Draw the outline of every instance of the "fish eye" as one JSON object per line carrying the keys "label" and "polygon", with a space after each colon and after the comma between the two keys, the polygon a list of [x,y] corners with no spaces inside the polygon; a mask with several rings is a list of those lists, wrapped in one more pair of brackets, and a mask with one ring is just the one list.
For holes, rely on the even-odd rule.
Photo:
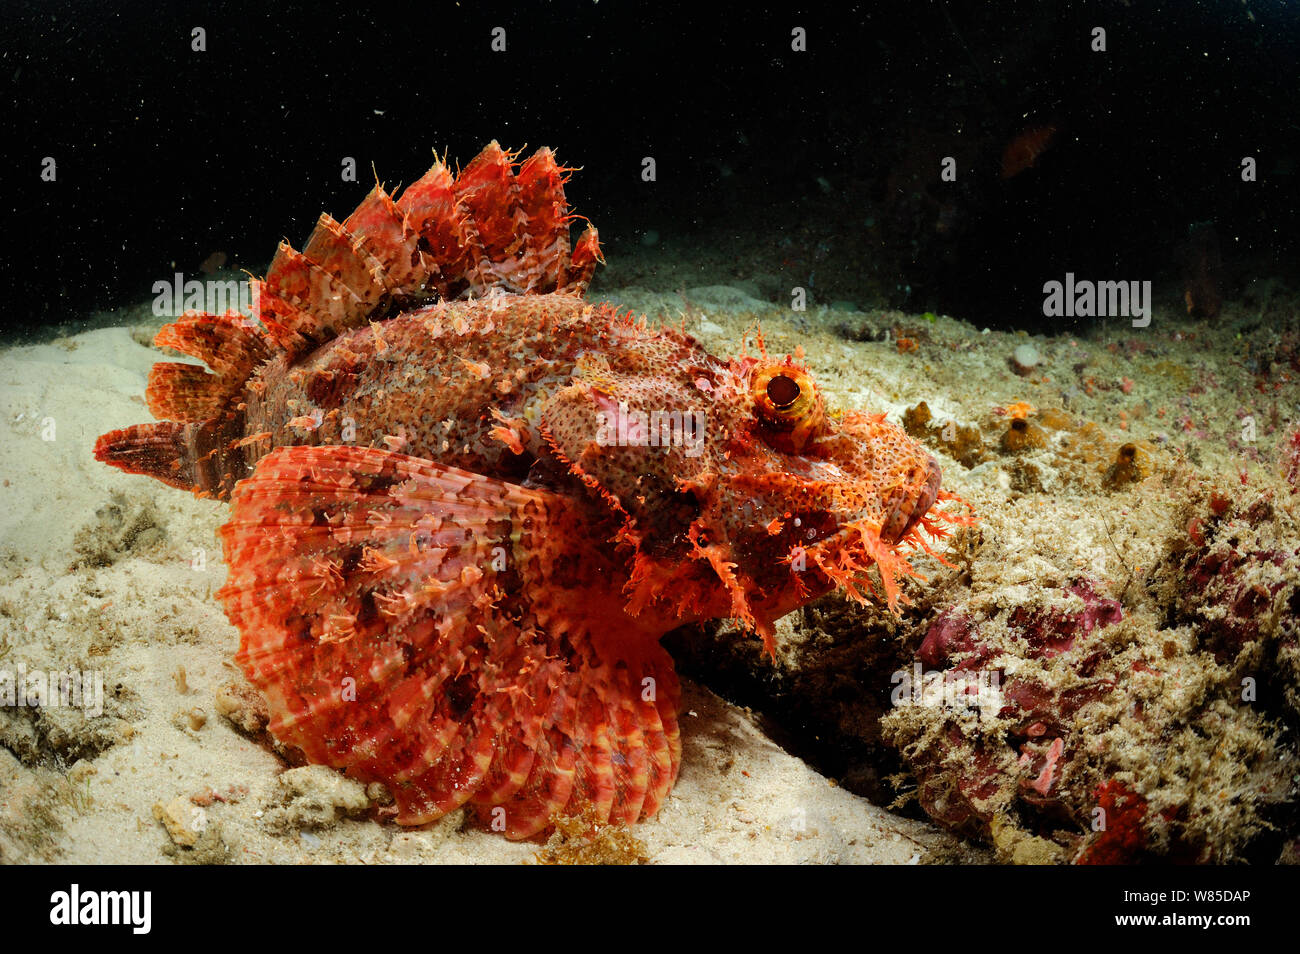
{"label": "fish eye", "polygon": [[791,376],[779,374],[770,379],[766,386],[766,392],[773,405],[779,409],[785,409],[790,407],[800,395],[800,388],[798,384]]}
{"label": "fish eye", "polygon": [[787,428],[805,419],[820,403],[816,390],[808,373],[797,366],[782,364],[756,369],[752,384],[752,392],[758,414],[768,423]]}
{"label": "fish eye", "polygon": [[809,440],[823,430],[825,422],[823,402],[808,373],[802,368],[791,363],[756,368],[751,386],[755,409],[762,424],[765,438],[770,445],[785,451],[800,452]]}

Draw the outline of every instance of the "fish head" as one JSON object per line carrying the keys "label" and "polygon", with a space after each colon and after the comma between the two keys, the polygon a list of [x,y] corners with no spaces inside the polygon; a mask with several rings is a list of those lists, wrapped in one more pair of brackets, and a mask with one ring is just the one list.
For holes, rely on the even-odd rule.
{"label": "fish head", "polygon": [[851,597],[862,599],[875,588],[866,571],[875,566],[886,601],[893,607],[898,599],[897,576],[913,574],[905,554],[924,544],[922,533],[939,536],[941,473],[938,463],[921,445],[882,414],[831,411],[810,370],[792,355],[780,361],[745,359],[733,365],[738,400],[725,423],[728,450],[713,462],[717,478],[700,521],[715,537],[728,541],[728,554],[750,605],[785,610],[832,588],[843,587]]}
{"label": "fish head", "polygon": [[[638,361],[607,353],[594,356],[548,413],[553,445],[588,487],[626,517],[621,537],[637,549],[636,567],[628,587],[636,609],[661,600],[671,604],[680,619],[734,616],[767,634],[776,618],[837,586],[862,601],[879,588],[891,608],[898,602],[898,576],[915,575],[905,555],[944,533],[940,523],[951,517],[940,509],[942,475],[936,460],[915,440],[880,414],[832,411],[801,357],[715,359],[684,334],[674,333],[637,349]],[[658,352],[658,360],[646,360],[646,351]],[[880,583],[867,578],[874,565]]]}

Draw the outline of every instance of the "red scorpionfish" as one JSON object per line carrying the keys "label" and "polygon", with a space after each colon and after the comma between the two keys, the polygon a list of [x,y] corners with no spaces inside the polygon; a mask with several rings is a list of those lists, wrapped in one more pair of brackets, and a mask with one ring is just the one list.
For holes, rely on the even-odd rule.
{"label": "red scorpionfish", "polygon": [[582,298],[600,255],[597,231],[589,226],[571,247],[565,169],[545,147],[520,164],[494,142],[455,176],[441,160],[396,198],[378,185],[343,223],[323,214],[301,253],[283,242],[254,294],[256,318],[189,312],[160,331],[155,342],[207,363],[156,363],[149,376],[147,404],[159,421],[101,435],[94,454],[112,466],[232,503],[222,534],[230,578],[217,595],[242,638],[236,661],[268,702],[272,735],[310,760],[389,787],[400,824],[419,825],[466,805],[477,821],[516,839],[542,834],[564,815],[621,825],[654,815],[680,770],[679,685],[660,636],[689,622],[733,616],[772,644],[774,620],[837,586],[865,600],[872,565],[891,608],[900,575],[915,575],[905,555],[968,518],[941,511],[940,469],[924,449],[880,415],[830,413],[808,370],[794,357],[720,360],[679,328],[656,328]]}

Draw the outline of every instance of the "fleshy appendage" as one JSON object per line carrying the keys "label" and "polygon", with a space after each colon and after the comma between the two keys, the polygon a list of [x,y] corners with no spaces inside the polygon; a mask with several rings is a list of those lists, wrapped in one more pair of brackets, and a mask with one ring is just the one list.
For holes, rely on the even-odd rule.
{"label": "fleshy appendage", "polygon": [[[897,612],[899,602],[909,602],[899,587],[899,580],[905,577],[926,580],[910,563],[909,556],[920,550],[943,565],[956,568],[930,545],[949,536],[948,526],[974,526],[976,521],[972,507],[956,494],[940,490],[935,494],[933,505],[913,521],[906,531],[897,541],[889,542],[882,538],[879,520],[862,520],[845,525],[833,536],[809,548],[805,555],[833,584],[855,602],[866,603],[874,593],[874,586],[867,572],[872,566],[876,567],[886,604],[891,611]],[[965,509],[965,513],[953,512],[940,506],[952,502]]]}

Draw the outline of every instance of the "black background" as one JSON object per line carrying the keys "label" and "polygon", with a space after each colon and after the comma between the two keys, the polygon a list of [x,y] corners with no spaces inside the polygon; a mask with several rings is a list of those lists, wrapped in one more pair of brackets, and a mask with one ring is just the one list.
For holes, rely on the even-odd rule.
{"label": "black background", "polygon": [[[900,265],[899,281],[923,286],[905,305],[945,311],[981,323],[1028,324],[1046,277],[1158,278],[1169,271],[1192,222],[1213,221],[1231,274],[1296,276],[1299,13],[1294,2],[1148,2],[815,4],[811,6],[586,2],[495,4],[464,1],[375,10],[333,3],[121,4],[37,2],[4,4],[1,142],[4,325],[13,330],[50,329],[100,309],[146,301],[153,283],[223,250],[240,266],[263,271],[281,236],[300,244],[322,209],[345,216],[372,182],[371,163],[389,184],[418,177],[438,147],[465,163],[492,137],[511,147],[551,145],[563,161],[584,167],[569,189],[574,206],[598,224],[610,255],[636,250],[639,232],[649,227],[723,243],[728,229],[753,236],[787,232],[815,217],[822,232],[857,236],[870,197],[916,142],[934,143],[936,165],[947,137],[965,137],[956,230],[940,239],[924,231]],[[1049,121],[1061,131],[1035,168],[1005,182],[997,176],[1001,149],[1019,130]],[[1260,182],[1242,184],[1238,165],[1245,154],[1259,159]],[[904,229],[884,233],[882,255],[915,238]],[[638,175],[643,155],[657,159],[658,182],[645,184]],[[1093,26],[1107,28],[1108,53],[1088,50]],[[359,182],[339,181],[343,156],[356,157]],[[41,160],[57,159],[58,182],[40,182]],[[794,26],[807,28],[808,52],[789,49]],[[507,53],[489,49],[494,26],[507,29]],[[206,29],[207,52],[190,51],[194,26]],[[817,185],[819,175],[836,185],[829,205]]]}
{"label": "black background", "polygon": [[[178,942],[245,949],[281,939],[301,947],[316,944],[347,946],[425,934],[440,946],[460,947],[483,941],[486,927],[513,925],[521,933],[553,928],[554,916],[521,910],[536,899],[554,898],[571,907],[584,907],[584,926],[605,936],[618,936],[645,916],[634,903],[615,900],[611,888],[663,893],[662,911],[655,912],[660,931],[709,947],[747,949],[769,943],[777,921],[793,943],[818,943],[834,932],[869,940],[891,936],[913,950],[954,938],[967,945],[1019,936],[1036,900],[1051,900],[1057,907],[1041,919],[1079,944],[1118,942],[1125,949],[1184,947],[1224,950],[1246,943],[1261,944],[1285,931],[1294,885],[1285,867],[1118,868],[1004,866],[973,869],[934,865],[893,867],[884,872],[730,867],[698,892],[683,891],[680,869],[665,875],[653,867],[602,871],[528,867],[409,871],[401,867],[317,866],[241,868],[237,890],[229,868],[143,869],[44,868],[27,872],[11,890],[12,908],[5,931],[15,949],[29,949],[34,942],[120,945],[122,949]],[[152,931],[138,936],[125,926],[51,926],[51,894],[68,890],[74,881],[81,891],[151,890]],[[1249,916],[1249,926],[1117,927],[1116,915],[1185,915]],[[1124,901],[1124,892],[1170,892],[1176,890],[1250,892],[1247,898],[1212,904]],[[772,914],[756,914],[754,898],[771,898]],[[465,900],[453,910],[438,900],[451,893]],[[501,907],[507,922],[498,926],[493,905]]]}

